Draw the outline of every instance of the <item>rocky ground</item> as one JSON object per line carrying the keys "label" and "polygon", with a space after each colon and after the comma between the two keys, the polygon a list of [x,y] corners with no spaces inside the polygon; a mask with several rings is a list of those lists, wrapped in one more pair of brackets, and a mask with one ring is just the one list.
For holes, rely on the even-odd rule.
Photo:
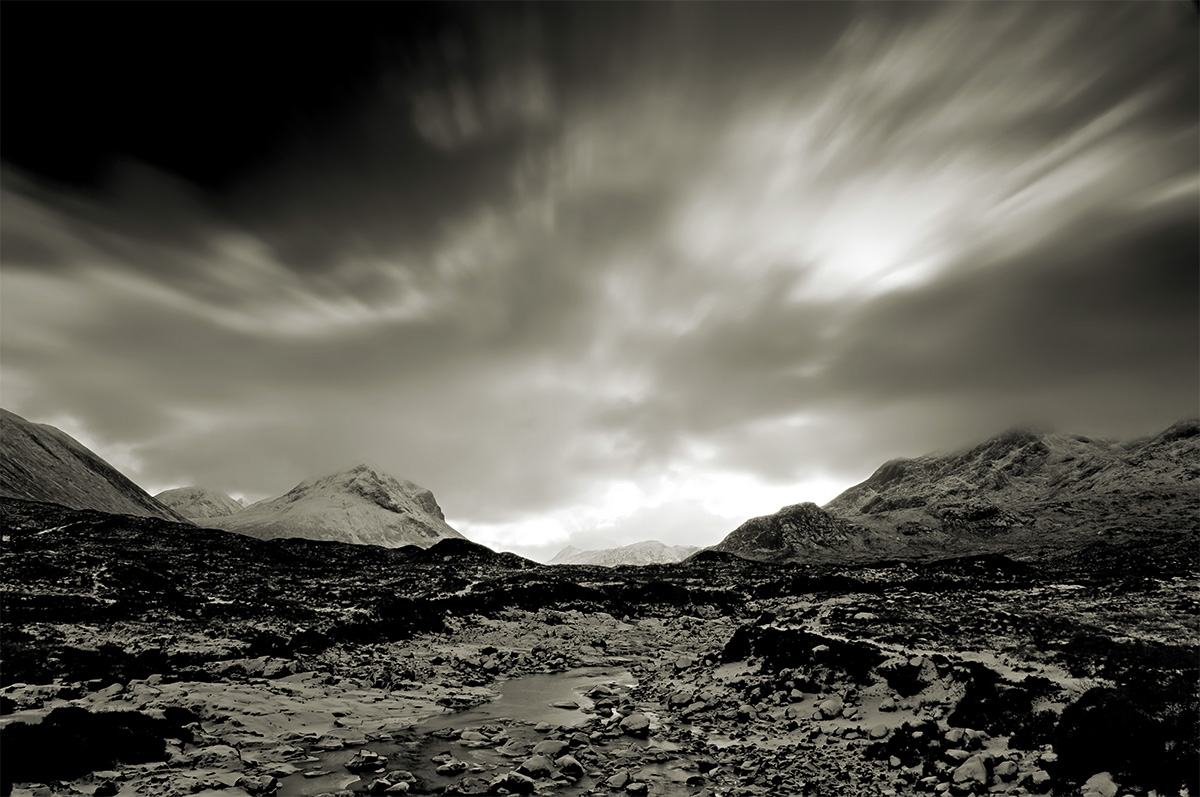
{"label": "rocky ground", "polygon": [[1199,568],[1191,536],[1167,535],[1119,546],[1099,542],[1053,560],[1021,560],[995,555],[846,567],[760,564],[710,552],[681,565],[639,568],[545,567],[458,541],[398,550],[296,540],[265,541],[157,521],[5,501],[0,689],[4,791],[19,795],[298,797],[335,793],[616,795],[1197,794]]}

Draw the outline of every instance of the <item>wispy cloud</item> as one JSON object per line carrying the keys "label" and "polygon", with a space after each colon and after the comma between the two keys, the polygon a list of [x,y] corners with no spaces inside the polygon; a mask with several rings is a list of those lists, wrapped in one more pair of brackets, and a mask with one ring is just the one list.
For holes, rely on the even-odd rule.
{"label": "wispy cloud", "polygon": [[1035,414],[1097,430],[1163,425],[1195,403],[1197,124],[1193,36],[1163,4],[872,4],[686,4],[621,10],[582,3],[539,14],[497,7],[432,39],[407,69],[384,68],[361,105],[327,136],[283,153],[220,197],[133,161],[115,166],[108,193],[84,197],[5,170],[2,202],[4,404],[37,420],[67,418],[102,450],[116,451],[144,484],[200,483],[253,496],[281,493],[299,480],[366,458],[434,489],[451,518],[482,542],[547,557],[569,540],[581,548],[638,541],[709,544],[743,518],[800,500],[822,500],[893,455],[957,444]]}

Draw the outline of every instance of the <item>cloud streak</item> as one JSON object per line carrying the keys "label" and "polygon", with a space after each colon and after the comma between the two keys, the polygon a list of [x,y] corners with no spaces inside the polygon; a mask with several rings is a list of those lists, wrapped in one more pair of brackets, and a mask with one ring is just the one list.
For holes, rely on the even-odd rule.
{"label": "cloud streak", "polygon": [[105,186],[83,193],[8,164],[3,172],[3,403],[33,420],[67,419],[103,453],[118,450],[137,481],[153,489],[196,483],[255,498],[279,494],[300,480],[366,459],[434,489],[451,520],[475,540],[547,558],[564,544],[595,548],[656,537],[668,543],[711,544],[745,517],[801,500],[825,500],[890,457],[957,445],[1035,417],[1090,433],[1147,433],[1195,409],[1196,389],[1197,118],[1194,24],[1166,4],[709,4],[612,8],[589,4],[465,10],[417,47],[385,55],[348,110],[217,192],[128,156],[113,159]]}

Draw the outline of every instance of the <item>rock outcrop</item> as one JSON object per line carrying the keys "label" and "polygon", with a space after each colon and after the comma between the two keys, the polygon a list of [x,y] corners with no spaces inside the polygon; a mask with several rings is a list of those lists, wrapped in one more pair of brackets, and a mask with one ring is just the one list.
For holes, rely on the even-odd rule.
{"label": "rock outcrop", "polygon": [[782,508],[774,514],[752,518],[741,525],[710,550],[737,555],[748,559],[767,560],[791,560],[836,557],[862,550],[870,545],[873,535],[825,511],[813,503],[802,503]]}
{"label": "rock outcrop", "polygon": [[152,517],[184,523],[184,517],[153,498],[106,461],[73,438],[55,427],[33,423],[7,410],[0,410],[0,497],[58,504],[73,509],[89,509],[109,513]]}

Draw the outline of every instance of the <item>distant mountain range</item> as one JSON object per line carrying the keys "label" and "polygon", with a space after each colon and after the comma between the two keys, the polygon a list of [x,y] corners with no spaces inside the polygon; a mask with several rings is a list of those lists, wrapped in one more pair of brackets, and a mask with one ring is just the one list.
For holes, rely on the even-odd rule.
{"label": "distant mountain range", "polygon": [[204,525],[264,539],[291,537],[319,540],[333,540],[395,548],[407,545],[430,546],[442,539],[464,537],[445,522],[443,513],[432,492],[410,481],[397,479],[362,463],[348,470],[303,482],[282,496],[258,502],[234,514],[206,519]]}
{"label": "distant mountain range", "polygon": [[228,516],[241,511],[245,505],[225,494],[208,488],[189,486],[164,491],[154,495],[154,498],[188,519],[199,520]]}
{"label": "distant mountain range", "polygon": [[670,546],[658,541],[645,541],[614,548],[594,550],[580,550],[568,545],[550,560],[548,564],[593,565],[610,566],[629,565],[666,564],[682,561],[700,549],[696,546]]}
{"label": "distant mountain range", "polygon": [[71,436],[52,426],[33,423],[11,412],[0,409],[0,496],[61,505],[73,509],[90,509],[109,513],[153,517],[178,522],[187,522],[185,518],[157,500]]}
{"label": "distant mountain range", "polygon": [[1200,422],[1189,420],[1177,423],[1154,437],[1123,443],[1071,435],[1012,430],[962,452],[888,461],[865,481],[850,488],[822,508],[810,503],[786,507],[774,514],[749,520],[711,549],[757,560],[858,560],[952,554],[986,550],[1022,550],[1032,554],[1040,549],[1079,545],[1100,535],[1139,535],[1157,531],[1195,529],[1200,523]]}
{"label": "distant mountain range", "polygon": [[285,537],[338,541],[395,548],[411,545],[426,548],[443,539],[466,539],[446,523],[441,509],[431,491],[411,482],[399,480],[366,465],[299,484],[283,496],[246,507],[221,492],[198,487],[187,487],[164,491],[155,499],[85,446],[54,427],[36,424],[5,410],[0,410],[0,497],[55,504],[74,509],[148,517],[227,530],[262,539]]}
{"label": "distant mountain range", "polygon": [[[858,562],[896,558],[910,559],[1001,551],[1035,558],[1103,540],[1113,541],[1171,531],[1193,531],[1200,527],[1200,421],[1187,419],[1153,437],[1125,442],[1026,430],[1011,430],[965,451],[892,460],[821,508],[804,502],[747,521],[705,552],[765,561]],[[442,540],[466,540],[451,527],[430,490],[364,465],[300,483],[285,495],[246,507],[221,492],[197,487],[176,488],[152,497],[93,452],[63,432],[0,409],[0,497],[47,503],[75,509],[147,517],[220,529],[263,539],[291,537],[383,546],[428,548]],[[697,549],[647,541],[617,548],[584,552],[569,546],[556,555],[549,564],[626,565],[669,564],[694,555]]]}

